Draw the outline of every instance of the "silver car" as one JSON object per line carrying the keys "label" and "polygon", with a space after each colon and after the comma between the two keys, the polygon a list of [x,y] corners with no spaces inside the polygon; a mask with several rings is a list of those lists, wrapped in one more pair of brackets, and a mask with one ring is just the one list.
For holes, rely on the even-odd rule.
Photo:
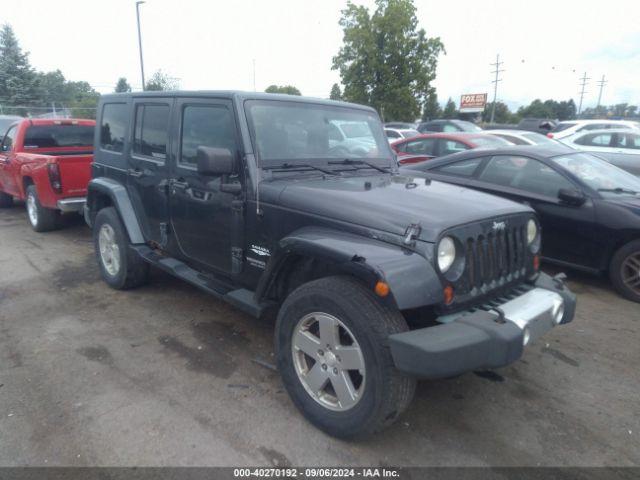
{"label": "silver car", "polygon": [[590,152],[631,173],[640,176],[640,131],[632,129],[604,129],[600,130],[582,131],[561,139],[560,141],[575,149]]}

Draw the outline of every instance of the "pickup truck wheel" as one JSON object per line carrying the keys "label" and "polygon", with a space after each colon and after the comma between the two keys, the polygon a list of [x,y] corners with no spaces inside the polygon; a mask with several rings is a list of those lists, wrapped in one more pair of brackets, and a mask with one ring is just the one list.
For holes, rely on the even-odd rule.
{"label": "pickup truck wheel", "polygon": [[327,277],[304,284],[289,295],[281,307],[276,324],[276,351],[278,367],[285,386],[294,403],[309,421],[330,435],[342,438],[349,438],[371,434],[393,423],[412,401],[416,381],[395,370],[387,340],[388,335],[409,330],[400,313],[382,304],[373,293],[355,280],[348,277]]}
{"label": "pickup truck wheel", "polygon": [[624,297],[632,301],[640,303],[640,240],[636,240],[628,243],[621,247],[614,255],[610,264],[609,273],[611,281],[615,289]]}
{"label": "pickup truck wheel", "polygon": [[28,185],[26,192],[26,199],[25,204],[29,221],[33,229],[37,232],[44,232],[57,229],[60,225],[60,211],[43,207],[40,203],[35,185]]}
{"label": "pickup truck wheel", "polygon": [[129,242],[127,234],[116,210],[112,207],[108,207],[99,211],[96,217],[93,230],[94,246],[98,262],[104,281],[114,289],[127,289],[136,287],[148,282],[150,265],[129,248]]}
{"label": "pickup truck wheel", "polygon": [[0,192],[0,208],[7,208],[13,206],[13,197],[3,192]]}

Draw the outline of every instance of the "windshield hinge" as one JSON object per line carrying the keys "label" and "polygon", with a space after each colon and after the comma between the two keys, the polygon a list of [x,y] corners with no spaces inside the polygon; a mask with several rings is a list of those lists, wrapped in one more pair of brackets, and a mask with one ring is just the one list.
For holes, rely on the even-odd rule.
{"label": "windshield hinge", "polygon": [[421,226],[418,224],[410,224],[405,231],[405,237],[403,243],[405,245],[411,245],[414,241],[420,234],[421,230]]}

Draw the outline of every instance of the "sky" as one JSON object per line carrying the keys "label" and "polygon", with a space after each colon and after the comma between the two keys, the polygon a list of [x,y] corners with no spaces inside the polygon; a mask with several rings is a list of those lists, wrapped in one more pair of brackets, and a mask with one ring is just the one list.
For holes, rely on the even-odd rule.
{"label": "sky", "polygon": [[[435,84],[441,104],[450,96],[458,102],[461,94],[487,92],[493,98],[492,69],[498,53],[502,62],[497,98],[515,108],[536,98],[579,101],[580,77],[586,72],[588,78],[583,108],[596,105],[599,87],[596,82],[606,75],[602,104],[626,102],[640,105],[640,0],[611,0],[605,3],[569,0],[492,0],[470,1],[415,0],[419,24],[431,36],[440,36],[447,54],[440,56]],[[305,96],[327,97],[333,83],[340,80],[337,72],[331,70],[332,57],[338,52],[342,42],[342,32],[338,22],[346,0],[148,0],[140,7],[145,71],[147,78],[158,69],[179,80],[181,89],[228,89],[253,90],[255,65],[255,88],[260,91],[272,84],[290,84],[299,88]],[[112,91],[119,77],[125,76],[136,90],[141,87],[135,8],[135,0],[0,0],[0,22],[11,24],[24,50],[30,52],[31,65],[42,71],[60,69],[67,79],[87,81],[101,93]],[[373,6],[374,0],[353,0],[360,5]]]}

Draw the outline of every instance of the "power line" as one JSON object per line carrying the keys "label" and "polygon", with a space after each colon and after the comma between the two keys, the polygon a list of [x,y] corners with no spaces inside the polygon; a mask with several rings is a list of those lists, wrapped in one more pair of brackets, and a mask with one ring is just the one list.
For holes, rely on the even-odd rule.
{"label": "power line", "polygon": [[597,82],[599,86],[599,92],[597,104],[597,108],[599,108],[601,104],[601,100],[604,86],[607,82],[605,79],[605,75],[603,73],[602,78],[602,79]]}
{"label": "power line", "polygon": [[581,84],[580,99],[577,115],[579,116],[581,114],[583,102],[584,94],[588,92],[584,91],[588,80],[590,80],[590,77],[587,77],[586,71],[583,76],[580,80],[581,80]]}
{"label": "power line", "polygon": [[497,92],[498,82],[503,81],[499,77],[500,73],[505,71],[504,69],[500,69],[500,66],[505,62],[500,62],[500,58],[498,53],[496,57],[496,62],[489,65],[495,66],[495,70],[491,72],[495,74],[495,79],[491,81],[494,85],[494,94],[492,110],[491,114],[490,123],[494,123],[495,110],[496,106]]}

